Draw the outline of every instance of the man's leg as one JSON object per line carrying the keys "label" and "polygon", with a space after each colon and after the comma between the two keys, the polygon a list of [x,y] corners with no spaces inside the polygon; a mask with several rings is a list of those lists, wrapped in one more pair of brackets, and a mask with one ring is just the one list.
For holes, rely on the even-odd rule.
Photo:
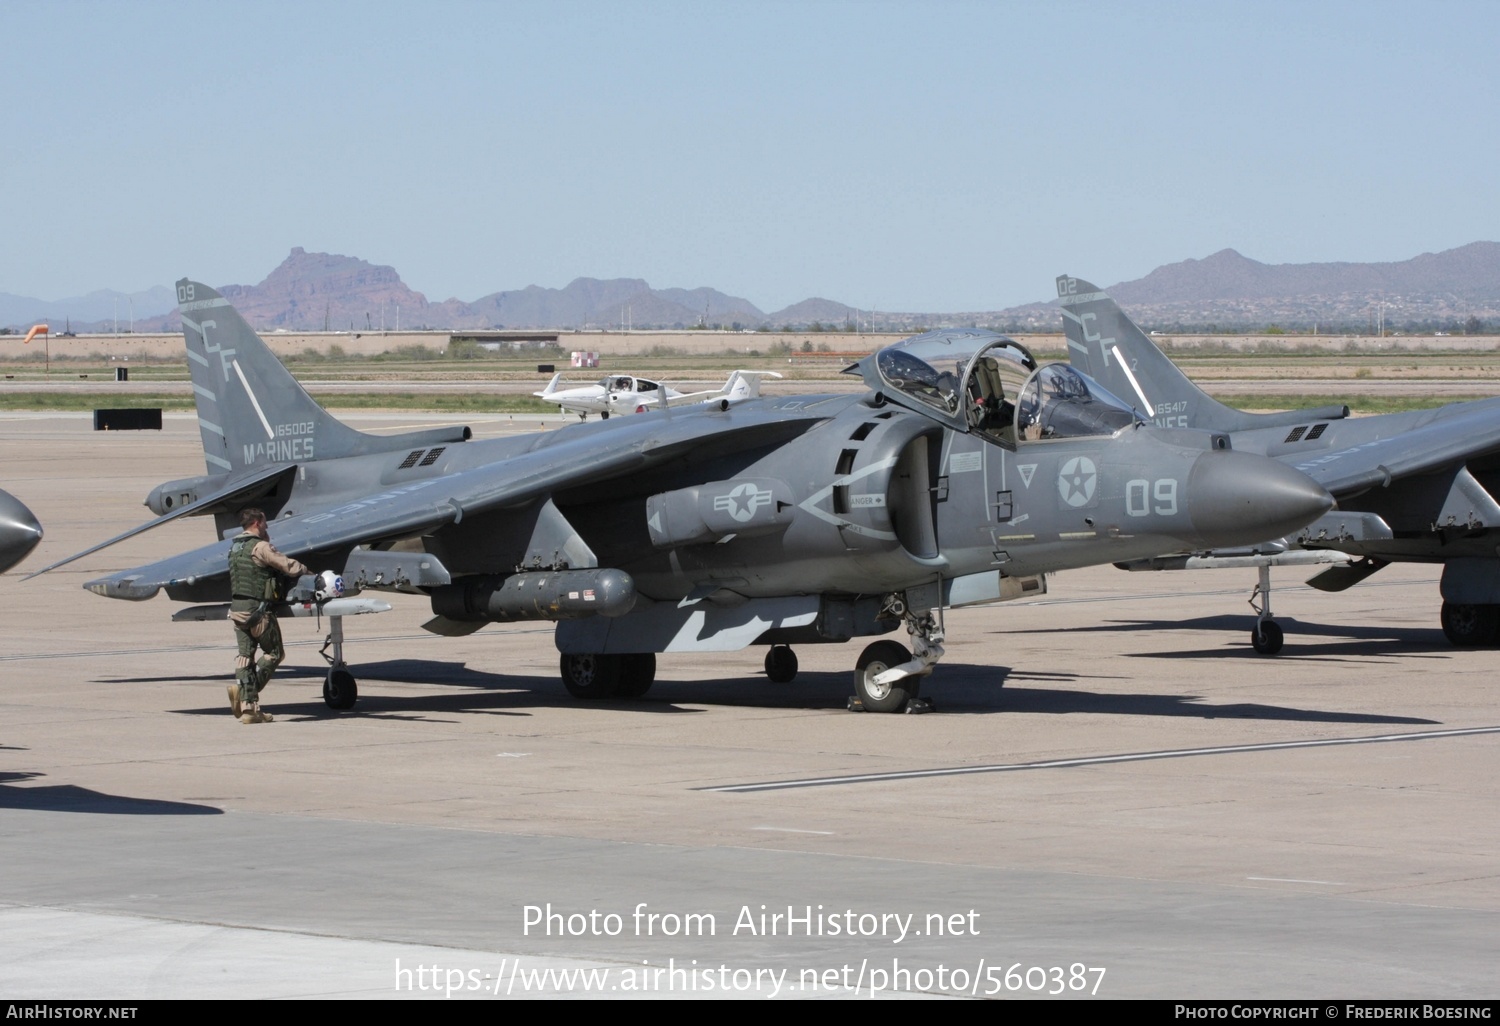
{"label": "man's leg", "polygon": [[253,639],[263,654],[258,666],[249,666],[247,671],[253,691],[241,720],[246,723],[272,722],[273,716],[260,710],[259,695],[266,685],[275,669],[284,658],[284,647],[275,615],[268,614],[262,622],[262,629],[259,635]]}
{"label": "man's leg", "polygon": [[235,683],[229,686],[229,695],[232,712],[238,718],[242,715],[243,709],[255,702],[259,684],[255,679],[254,658],[257,642],[250,634],[236,625],[234,630],[237,647],[237,656],[235,664]]}
{"label": "man's leg", "polygon": [[257,677],[257,693],[266,687],[274,671],[285,658],[284,646],[276,616],[268,615],[265,622],[265,629],[256,640],[263,654],[259,661]]}

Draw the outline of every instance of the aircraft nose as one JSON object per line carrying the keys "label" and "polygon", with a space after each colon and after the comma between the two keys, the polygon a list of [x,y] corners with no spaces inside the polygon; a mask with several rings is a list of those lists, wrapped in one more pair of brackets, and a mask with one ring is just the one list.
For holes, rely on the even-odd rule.
{"label": "aircraft nose", "polygon": [[43,536],[42,528],[30,510],[8,493],[0,491],[0,573],[20,562],[37,544]]}
{"label": "aircraft nose", "polygon": [[1251,544],[1292,533],[1333,507],[1334,499],[1326,490],[1301,472],[1268,457],[1227,450],[1206,452],[1195,461],[1187,480],[1187,512],[1201,543],[1207,547]]}

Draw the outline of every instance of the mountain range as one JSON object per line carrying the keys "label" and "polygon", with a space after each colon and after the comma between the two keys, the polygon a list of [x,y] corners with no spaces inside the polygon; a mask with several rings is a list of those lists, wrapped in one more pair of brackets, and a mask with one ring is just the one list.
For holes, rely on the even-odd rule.
{"label": "mountain range", "polygon": [[1227,249],[1200,260],[1189,260],[1164,266],[1139,279],[1110,287],[1108,291],[1139,320],[1164,325],[1177,323],[1266,324],[1274,322],[1284,327],[1366,323],[1383,304],[1386,323],[1418,323],[1451,327],[1472,317],[1492,321],[1500,317],[1500,242],[1477,242],[1436,254],[1428,253],[1400,262],[1370,263],[1342,262],[1266,265]]}
{"label": "mountain range", "polygon": [[[453,298],[435,303],[407,286],[394,268],[336,254],[310,253],[298,247],[258,285],[223,285],[220,290],[253,325],[266,330],[386,330],[425,328],[675,328],[708,327],[806,329],[816,323],[837,330],[852,322],[880,330],[914,330],[947,325],[987,325],[1015,331],[1058,331],[1060,322],[1055,300],[998,310],[911,313],[862,311],[833,300],[813,298],[767,314],[746,299],[705,287],[653,289],[645,280],[578,278],[560,290],[535,286],[491,293],[470,303]],[[1283,328],[1361,329],[1382,309],[1387,325],[1457,326],[1466,321],[1500,323],[1500,242],[1477,242],[1451,250],[1390,263],[1263,264],[1228,248],[1207,257],[1162,266],[1141,278],[1107,287],[1141,324],[1178,330],[1261,329],[1273,323]],[[75,330],[112,331],[116,309],[133,312],[137,332],[174,331],[180,328],[170,288],[129,295],[107,291],[50,303],[0,293],[0,324],[22,329],[37,320],[69,320]]]}
{"label": "mountain range", "polygon": [[176,304],[175,291],[165,286],[157,286],[143,292],[123,293],[112,290],[99,290],[84,296],[54,301],[46,301],[0,292],[0,325],[27,326],[37,322],[55,323],[58,333],[70,326],[113,324],[117,317],[122,326],[129,327],[132,317],[143,319],[158,317],[172,309]]}
{"label": "mountain range", "polygon": [[[577,278],[561,290],[536,286],[492,293],[470,302],[452,298],[436,303],[406,285],[393,267],[371,264],[359,258],[325,253],[309,253],[299,247],[257,285],[227,285],[218,289],[255,327],[272,330],[387,330],[426,328],[689,328],[700,324],[751,327],[777,319],[779,313],[767,315],[749,301],[711,288],[652,288],[645,280]],[[137,321],[137,330],[176,330],[180,323],[171,312],[156,321]],[[841,322],[846,308],[832,303]]]}

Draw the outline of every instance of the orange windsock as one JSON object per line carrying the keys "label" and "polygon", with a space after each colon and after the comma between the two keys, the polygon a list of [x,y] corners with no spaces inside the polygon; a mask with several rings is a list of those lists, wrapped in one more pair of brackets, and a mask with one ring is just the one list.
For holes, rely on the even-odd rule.
{"label": "orange windsock", "polygon": [[40,334],[49,334],[49,327],[45,324],[38,324],[31,328],[24,339],[24,343],[27,344],[35,337]]}

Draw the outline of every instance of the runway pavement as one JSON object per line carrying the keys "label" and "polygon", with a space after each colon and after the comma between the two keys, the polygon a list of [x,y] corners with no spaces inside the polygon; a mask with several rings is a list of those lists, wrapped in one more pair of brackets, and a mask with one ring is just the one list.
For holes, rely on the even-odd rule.
{"label": "runway pavement", "polygon": [[[1341,596],[1300,586],[1310,571],[1274,570],[1285,652],[1269,660],[1249,648],[1251,570],[1130,575],[1107,567],[1055,576],[1045,599],[950,613],[948,657],[925,689],[939,710],[928,716],[851,714],[844,707],[857,646],[802,646],[796,683],[767,684],[755,649],[702,661],[662,656],[656,686],[640,701],[579,704],[564,693],[546,625],[495,626],[458,640],[424,634],[425,602],[398,595],[394,612],[345,622],[362,698],[348,714],[323,707],[318,625],[286,620],[289,659],[266,695],[276,723],[245,727],[230,717],[224,695],[234,648],[224,623],[170,624],[171,602],[113,603],[82,592],[81,581],[210,540],[203,521],[178,522],[28,582],[24,574],[150,517],[140,502],[154,485],[201,470],[194,419],[168,416],[162,433],[93,433],[87,416],[0,415],[0,485],[35,511],[48,532],[37,552],[0,580],[0,990],[3,998],[693,996],[791,997],[910,996],[1245,998],[1493,998],[1500,943],[1500,722],[1493,650],[1454,650],[1438,630],[1437,567],[1394,566]],[[402,413],[355,424],[392,431],[451,419]],[[516,417],[474,421],[479,436],[533,425]]]}

